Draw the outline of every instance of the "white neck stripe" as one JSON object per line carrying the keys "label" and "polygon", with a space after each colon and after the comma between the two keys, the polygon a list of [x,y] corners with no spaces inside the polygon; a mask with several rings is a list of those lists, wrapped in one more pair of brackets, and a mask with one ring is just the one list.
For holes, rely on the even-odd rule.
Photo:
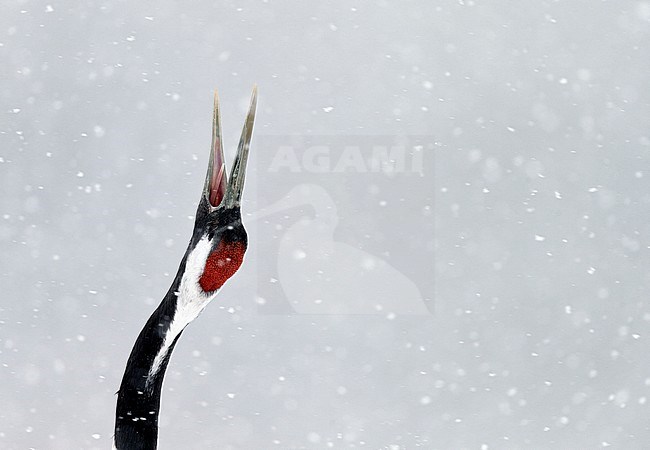
{"label": "white neck stripe", "polygon": [[176,311],[167,331],[161,348],[155,357],[147,378],[147,387],[152,382],[169,350],[174,341],[186,326],[196,318],[216,295],[216,291],[207,295],[200,286],[198,281],[202,274],[211,249],[211,243],[205,235],[188,256],[185,269],[181,281],[179,290],[176,294]]}

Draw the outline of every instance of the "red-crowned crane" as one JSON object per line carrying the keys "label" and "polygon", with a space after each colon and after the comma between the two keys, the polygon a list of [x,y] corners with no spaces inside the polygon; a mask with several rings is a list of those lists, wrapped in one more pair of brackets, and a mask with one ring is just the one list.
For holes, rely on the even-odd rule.
{"label": "red-crowned crane", "polygon": [[113,448],[120,450],[153,450],[157,448],[158,421],[161,391],[164,375],[173,349],[185,327],[197,317],[218,292],[221,287],[240,268],[247,245],[247,235],[241,220],[240,205],[257,101],[257,91],[254,87],[248,112],[229,179],[227,178],[222,144],[219,105],[217,94],[215,92],[211,151],[207,173],[202,194],[198,206],[192,236],[177,273],[166,295],[148,320],[137,338],[128,360],[117,398],[115,430]]}

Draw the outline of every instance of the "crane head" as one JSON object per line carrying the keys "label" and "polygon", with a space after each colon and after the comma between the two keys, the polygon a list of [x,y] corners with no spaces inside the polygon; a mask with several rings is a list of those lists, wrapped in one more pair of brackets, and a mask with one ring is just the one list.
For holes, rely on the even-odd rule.
{"label": "crane head", "polygon": [[197,210],[193,240],[195,244],[202,243],[204,250],[199,265],[203,267],[196,274],[200,286],[205,294],[211,294],[220,288],[240,267],[247,247],[247,235],[241,220],[240,207],[250,143],[252,135],[257,99],[257,91],[256,86],[253,91],[249,109],[242,132],[236,156],[231,169],[230,176],[226,176],[226,169],[222,143],[218,95],[215,91],[213,120],[212,143],[209,163],[201,199]]}

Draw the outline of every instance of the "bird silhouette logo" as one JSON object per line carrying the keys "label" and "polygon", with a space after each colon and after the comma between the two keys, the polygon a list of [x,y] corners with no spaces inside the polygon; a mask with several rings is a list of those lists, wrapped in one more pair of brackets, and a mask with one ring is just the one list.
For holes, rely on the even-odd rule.
{"label": "bird silhouette logo", "polygon": [[[383,187],[393,196],[405,187],[414,186],[422,192],[431,192],[433,185],[424,185],[422,148],[410,161],[405,158],[406,152],[379,152],[370,147],[365,153],[362,145],[352,146],[332,145],[319,144],[295,142],[290,146],[279,142],[274,153],[272,149],[262,150],[257,173],[264,186],[275,186],[274,193],[266,189],[258,193],[258,208],[246,216],[250,224],[263,237],[255,262],[259,274],[258,301],[262,312],[287,314],[422,315],[431,313],[430,305],[433,275],[433,258],[429,250],[433,236],[433,221],[422,214],[406,226],[399,218],[407,219],[412,204],[383,205],[382,199],[376,200]],[[392,156],[394,164],[387,164],[382,155]],[[318,170],[311,170],[318,159],[322,158]],[[422,200],[417,195],[410,203],[414,204]],[[386,171],[370,169],[386,167]],[[394,162],[401,155],[405,160]]]}

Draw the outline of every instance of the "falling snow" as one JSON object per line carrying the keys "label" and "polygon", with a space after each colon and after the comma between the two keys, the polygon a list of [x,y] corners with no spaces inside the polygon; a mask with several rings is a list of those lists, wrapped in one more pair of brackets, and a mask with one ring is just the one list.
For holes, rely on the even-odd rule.
{"label": "falling snow", "polygon": [[[251,249],[240,272],[183,336],[171,360],[164,387],[160,437],[162,448],[481,448],[647,448],[650,437],[647,422],[650,392],[649,215],[650,96],[647,63],[650,59],[650,2],[540,2],[513,6],[512,2],[426,1],[348,5],[339,1],[287,5],[264,0],[243,7],[203,4],[85,3],[78,7],[10,1],[3,7],[0,48],[3,57],[2,124],[0,131],[0,282],[5,292],[0,307],[0,448],[110,448],[115,397],[128,353],[140,327],[168,289],[188,240],[208,156],[211,91],[220,88],[226,156],[231,158],[252,83],[260,86],[260,100],[243,208]],[[293,147],[297,163],[275,174],[264,164],[281,145]],[[378,162],[363,153],[368,142],[389,156]],[[420,153],[433,156],[435,164],[418,164]],[[339,145],[346,153],[326,152]]]}

